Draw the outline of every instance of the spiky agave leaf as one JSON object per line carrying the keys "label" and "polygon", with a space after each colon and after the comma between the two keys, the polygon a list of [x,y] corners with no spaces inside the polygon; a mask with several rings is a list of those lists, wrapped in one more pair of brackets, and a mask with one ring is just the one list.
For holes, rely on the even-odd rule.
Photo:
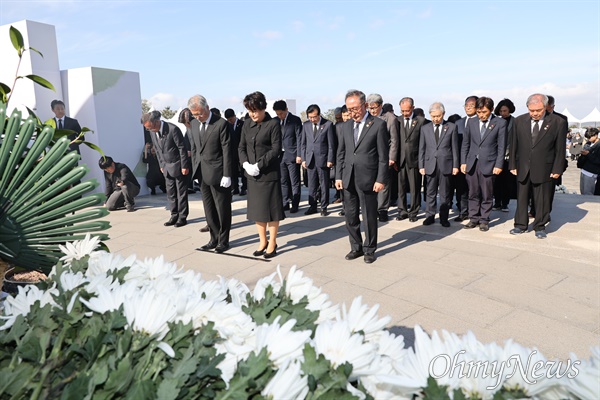
{"label": "spiky agave leaf", "polygon": [[[84,182],[79,181],[89,170],[87,166],[78,166],[79,156],[76,152],[68,152],[69,140],[62,137],[48,149],[54,134],[54,128],[46,126],[32,139],[36,130],[36,120],[30,116],[23,122],[20,111],[14,110],[10,118],[6,118],[6,105],[0,102],[0,258],[25,268],[49,271],[62,255],[58,245],[69,241],[85,239],[86,233],[107,230],[110,226],[108,221],[97,221],[109,214],[105,208],[87,208],[101,205],[104,199],[102,194],[82,196],[98,186],[98,182],[94,179]],[[104,241],[108,238],[106,233],[97,234]]]}

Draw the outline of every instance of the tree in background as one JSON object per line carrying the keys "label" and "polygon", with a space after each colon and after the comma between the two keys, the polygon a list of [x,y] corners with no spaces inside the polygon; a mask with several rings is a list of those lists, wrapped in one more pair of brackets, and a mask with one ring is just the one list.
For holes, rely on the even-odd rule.
{"label": "tree in background", "polygon": [[171,110],[170,106],[166,106],[161,112],[163,118],[168,120],[172,118],[178,112],[175,110]]}
{"label": "tree in background", "polygon": [[141,108],[142,106],[142,113],[145,114],[149,112],[152,106],[152,104],[146,99],[142,99]]}

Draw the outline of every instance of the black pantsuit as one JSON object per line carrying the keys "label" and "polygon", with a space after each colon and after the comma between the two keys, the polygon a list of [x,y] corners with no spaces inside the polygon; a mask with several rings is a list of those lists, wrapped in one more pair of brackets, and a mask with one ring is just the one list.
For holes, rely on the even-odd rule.
{"label": "black pantsuit", "polygon": [[466,178],[469,188],[468,202],[469,210],[469,218],[471,222],[478,223],[489,224],[490,216],[493,204],[493,175],[484,175],[483,171],[479,168],[479,162],[475,161],[473,168],[467,172]]}

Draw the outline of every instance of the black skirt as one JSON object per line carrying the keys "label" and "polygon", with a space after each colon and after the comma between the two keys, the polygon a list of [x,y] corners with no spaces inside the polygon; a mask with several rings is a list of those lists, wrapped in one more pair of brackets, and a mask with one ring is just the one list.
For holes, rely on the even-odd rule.
{"label": "black skirt", "polygon": [[248,177],[247,210],[247,219],[257,222],[270,222],[283,220],[286,217],[283,209],[283,204],[281,186],[279,181],[257,181]]}

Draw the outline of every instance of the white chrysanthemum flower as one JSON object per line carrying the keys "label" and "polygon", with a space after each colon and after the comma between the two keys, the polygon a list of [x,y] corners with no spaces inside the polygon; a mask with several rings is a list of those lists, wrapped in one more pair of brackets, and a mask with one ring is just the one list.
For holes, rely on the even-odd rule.
{"label": "white chrysanthemum flower", "polygon": [[72,260],[78,260],[90,254],[98,247],[100,242],[100,238],[96,236],[93,237],[88,233],[84,239],[79,241],[69,242],[64,245],[59,245],[59,249],[66,255],[62,257],[59,259],[68,265]]}
{"label": "white chrysanthemum flower", "polygon": [[151,335],[158,335],[157,340],[162,340],[168,331],[168,322],[174,322],[176,315],[176,306],[172,303],[168,297],[158,295],[157,291],[150,289],[144,289],[136,292],[133,296],[127,298],[124,304],[124,314],[132,329],[136,331],[141,331]]}
{"label": "white chrysanthemum flower", "polygon": [[365,400],[366,398],[366,394],[361,391],[357,389],[349,382],[347,382],[346,389],[349,393],[355,397],[360,400]]}
{"label": "white chrysanthemum flower", "polygon": [[[215,323],[215,328],[223,338],[229,339],[232,343],[240,346],[253,345],[255,338],[255,334],[256,324],[251,317],[232,304],[223,302],[215,302],[211,308],[206,312],[205,321],[211,321]],[[198,321],[196,317],[195,322]]]}
{"label": "white chrysanthemum flower", "polygon": [[157,345],[158,348],[160,349],[171,358],[175,357],[175,352],[171,346],[168,343],[160,341]]}
{"label": "white chrysanthemum flower", "polygon": [[28,285],[24,288],[19,285],[17,295],[13,297],[9,295],[4,301],[4,316],[0,318],[7,320],[0,328],[0,330],[4,330],[8,329],[12,326],[19,315],[27,315],[30,311],[32,306],[36,301],[40,301],[40,306],[42,307],[50,303],[53,307],[58,307],[52,296],[54,295],[58,295],[58,291],[55,287],[45,291],[40,290],[37,286],[32,285]]}
{"label": "white chrysanthemum flower", "polygon": [[130,255],[129,257],[125,258],[119,254],[111,253],[104,251],[96,251],[91,254],[88,263],[88,267],[85,272],[86,276],[90,278],[100,275],[105,275],[107,272],[112,271],[119,270],[125,267],[129,267],[133,265],[136,259],[136,255]]}
{"label": "white chrysanthemum flower", "polygon": [[342,305],[342,316],[337,320],[345,320],[353,333],[361,331],[364,332],[366,338],[369,339],[371,335],[382,331],[385,326],[391,321],[391,317],[388,316],[378,319],[377,312],[380,306],[377,304],[370,309],[366,304],[362,304],[362,296],[358,296],[353,301],[349,310],[347,312],[345,304]]}
{"label": "white chrysanthemum flower", "polygon": [[274,272],[268,276],[258,280],[253,291],[253,296],[254,300],[259,301],[263,300],[265,296],[265,292],[268,286],[272,286],[275,292],[278,292],[281,288],[281,284],[274,279],[276,273]]}
{"label": "white chrysanthemum flower", "polygon": [[408,352],[405,348],[404,337],[401,335],[396,335],[386,330],[382,330],[380,334],[375,336],[371,341],[377,344],[378,354],[382,356],[387,357],[393,362],[399,362],[406,356]]}
{"label": "white chrysanthemum flower", "polygon": [[404,377],[396,375],[393,372],[388,374],[367,375],[359,379],[367,391],[374,399],[381,400],[408,400],[414,397],[406,394],[406,387],[411,385],[409,381]]}
{"label": "white chrysanthemum flower", "polygon": [[376,346],[372,343],[364,342],[364,337],[359,333],[352,334],[351,330],[346,321],[327,321],[317,326],[313,341],[315,350],[320,354],[322,354],[331,362],[333,367],[336,368],[340,365],[349,362],[353,367],[351,378],[355,379],[360,376],[371,374],[373,372],[371,364],[375,358],[376,354]]}
{"label": "white chrysanthemum flower", "polygon": [[[559,382],[567,387],[571,393],[582,399],[600,398],[600,347],[593,347],[591,350],[592,354],[589,360],[579,360],[576,354],[571,354],[570,360],[571,362],[567,370],[567,375],[558,380],[556,379],[553,381]],[[579,361],[579,364],[574,364]]]}
{"label": "white chrysanthemum flower", "polygon": [[87,280],[82,272],[74,273],[70,271],[63,271],[59,279],[62,289],[66,291],[73,290],[77,288],[82,285],[87,284]]}
{"label": "white chrysanthemum flower", "polygon": [[225,357],[217,366],[221,372],[220,378],[226,383],[227,387],[229,387],[229,383],[236,371],[238,362],[245,358],[239,357],[233,354],[222,351],[219,351],[218,345],[215,345],[218,354],[222,354],[225,353]]}
{"label": "white chrysanthemum flower", "polygon": [[293,359],[298,359],[303,360],[302,353],[305,345],[309,340],[312,332],[310,330],[298,331],[291,331],[296,323],[296,319],[290,319],[282,325],[279,324],[280,319],[279,315],[272,324],[262,324],[256,328],[256,353],[258,354],[262,348],[267,348],[269,358],[278,368]]}
{"label": "white chrysanthemum flower", "polygon": [[227,280],[220,276],[221,286],[225,288],[230,295],[232,304],[237,307],[241,309],[242,307],[247,305],[247,299],[246,297],[250,292],[249,288],[242,282],[236,279],[231,278]]}
{"label": "white chrysanthemum flower", "polygon": [[280,368],[277,372],[270,380],[260,394],[268,399],[277,400],[304,399],[307,395],[309,390],[307,376],[302,376],[301,363],[295,360]]}
{"label": "white chrysanthemum flower", "polygon": [[80,299],[81,302],[89,309],[97,313],[102,314],[109,311],[114,311],[116,310],[127,301],[127,299],[136,295],[137,289],[134,283],[127,282],[122,285],[108,286],[100,285],[96,287],[94,293],[97,295],[88,300]]}
{"label": "white chrysanthemum flower", "polygon": [[163,255],[156,258],[146,258],[142,261],[137,258],[126,275],[124,280],[139,280],[158,279],[167,276],[173,276],[181,272],[182,269],[177,267],[176,263],[166,262]]}

